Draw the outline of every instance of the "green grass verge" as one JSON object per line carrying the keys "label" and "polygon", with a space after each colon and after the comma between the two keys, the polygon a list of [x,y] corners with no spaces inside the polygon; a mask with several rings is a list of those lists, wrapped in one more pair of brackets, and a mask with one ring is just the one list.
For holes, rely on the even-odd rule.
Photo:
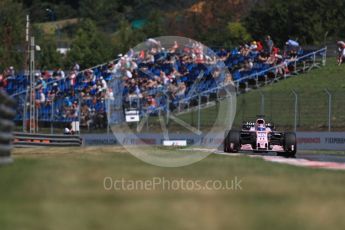
{"label": "green grass verge", "polygon": [[[345,192],[344,188],[345,178],[343,172],[302,168],[265,162],[261,160],[243,157],[210,156],[206,159],[191,166],[179,168],[163,168],[147,165],[119,148],[91,148],[76,148],[58,149],[52,148],[30,149],[15,149],[15,163],[0,168],[0,225],[2,230],[27,229],[43,230],[68,229],[187,229],[331,229],[345,229],[345,221],[342,210],[345,205]],[[108,176],[116,179],[149,180],[155,177],[163,177],[169,179],[199,180],[203,182],[210,180],[230,180],[236,177],[242,180],[242,190],[234,191],[156,191],[106,191],[103,187],[103,179]]]}
{"label": "green grass verge", "polygon": [[237,110],[236,123],[238,124],[247,117],[252,117],[261,113],[261,96],[260,92],[264,94],[264,114],[271,118],[277,125],[291,129],[294,124],[294,117],[295,99],[292,90],[296,91],[298,95],[298,130],[326,130],[328,126],[328,96],[324,90],[327,89],[332,93],[332,117],[331,121],[333,130],[343,130],[345,126],[345,107],[343,101],[345,94],[345,65],[338,66],[333,58],[328,58],[326,66],[319,69],[315,69],[309,72],[304,73],[265,87],[239,96],[237,102]]}

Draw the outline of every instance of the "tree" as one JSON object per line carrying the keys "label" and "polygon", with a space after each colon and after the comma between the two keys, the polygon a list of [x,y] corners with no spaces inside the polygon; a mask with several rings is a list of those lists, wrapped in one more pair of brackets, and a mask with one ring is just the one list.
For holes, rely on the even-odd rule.
{"label": "tree", "polygon": [[140,29],[136,30],[132,28],[129,22],[125,20],[122,20],[119,24],[119,30],[113,35],[112,40],[116,53],[124,53],[128,51],[132,48],[136,46],[138,44],[144,41],[147,37],[147,35]]}
{"label": "tree", "polygon": [[90,19],[94,21],[96,25],[100,27],[104,30],[109,32],[114,30],[115,29],[116,21],[118,21],[121,17],[122,19],[121,14],[118,10],[120,6],[117,0],[80,0],[80,10],[79,8],[80,15],[84,18]]}
{"label": "tree", "polygon": [[38,22],[42,22],[72,18],[77,16],[77,8],[79,4],[78,1],[69,1],[65,0],[61,1],[57,0],[32,0],[30,1],[26,0],[22,0],[23,3],[30,15],[31,21],[34,23]]}
{"label": "tree", "polygon": [[149,22],[144,26],[143,30],[145,34],[149,37],[155,37],[167,35],[165,33],[165,23],[163,19],[164,17],[162,13],[158,10],[152,10],[147,20]]}
{"label": "tree", "polygon": [[52,37],[46,37],[39,43],[38,44],[40,45],[41,51],[37,53],[37,65],[38,63],[40,69],[53,69],[57,67],[61,67],[62,65],[62,56],[58,51],[57,53],[57,48],[55,39]]}
{"label": "tree", "polygon": [[12,0],[1,0],[0,3],[0,67],[1,69],[5,68],[9,66],[13,66],[17,68],[17,69],[23,67],[24,62],[25,50],[25,13],[23,9],[22,4],[16,2]]}
{"label": "tree", "polygon": [[227,32],[226,37],[228,40],[230,46],[234,46],[247,42],[251,40],[251,36],[248,32],[246,28],[239,22],[229,22],[227,26]]}
{"label": "tree", "polygon": [[67,61],[66,65],[71,65],[75,62],[79,63],[82,68],[88,68],[101,63],[108,61],[112,59],[113,51],[113,47],[111,44],[111,38],[102,32],[98,29],[93,21],[89,19],[81,21],[80,27],[77,31],[76,36],[73,41],[71,45],[71,49],[67,55]]}
{"label": "tree", "polygon": [[251,34],[261,37],[269,33],[280,46],[289,38],[298,39],[300,42],[310,44],[319,44],[325,41],[325,35],[327,34],[331,36],[339,36],[345,15],[344,9],[345,7],[345,2],[342,0],[327,1],[329,0],[316,0],[312,1],[306,0],[297,0],[293,1],[279,0],[266,0],[254,7],[248,16],[245,20],[245,26]]}

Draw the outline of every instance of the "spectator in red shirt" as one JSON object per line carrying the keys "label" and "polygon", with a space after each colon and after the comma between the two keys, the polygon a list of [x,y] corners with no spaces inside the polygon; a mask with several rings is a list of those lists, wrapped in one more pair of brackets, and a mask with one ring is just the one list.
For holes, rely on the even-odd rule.
{"label": "spectator in red shirt", "polygon": [[5,88],[7,84],[7,82],[3,74],[0,74],[0,88]]}
{"label": "spectator in red shirt", "polygon": [[262,45],[261,41],[257,41],[257,50],[258,52],[262,52],[264,49],[263,45]]}

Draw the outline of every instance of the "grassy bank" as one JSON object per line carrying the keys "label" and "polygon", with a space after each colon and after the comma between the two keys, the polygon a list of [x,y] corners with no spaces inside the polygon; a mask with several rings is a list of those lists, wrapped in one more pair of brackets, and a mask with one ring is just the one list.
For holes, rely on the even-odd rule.
{"label": "grassy bank", "polygon": [[272,118],[277,125],[291,129],[294,123],[294,118],[295,98],[292,92],[294,90],[298,95],[298,111],[297,115],[298,121],[297,125],[299,130],[327,130],[328,120],[328,95],[325,91],[326,88],[332,95],[332,105],[331,103],[332,114],[331,119],[333,130],[343,130],[345,126],[345,107],[343,101],[345,94],[345,65],[340,66],[336,65],[335,60],[329,57],[326,66],[319,69],[315,69],[309,72],[301,74],[254,91],[239,96],[237,103],[237,114],[236,121],[237,123],[249,116],[254,116],[261,113],[261,107],[262,93],[264,96],[264,114]]}
{"label": "grassy bank", "polygon": [[[345,179],[344,172],[301,168],[265,162],[260,159],[241,157],[210,156],[206,159],[191,166],[179,168],[161,168],[144,164],[120,148],[73,148],[65,149],[43,148],[41,149],[15,149],[15,163],[4,167],[0,167],[0,225],[2,230],[11,229],[114,229],[205,229],[345,229],[345,222],[342,210],[345,205],[345,192],[344,187]],[[155,177],[164,178],[168,180],[181,179],[205,182],[209,180],[229,181],[236,177],[242,180],[242,190],[233,190],[187,191],[180,189],[175,191],[169,190],[137,191],[106,191],[103,186],[104,177],[131,180],[150,180]]]}

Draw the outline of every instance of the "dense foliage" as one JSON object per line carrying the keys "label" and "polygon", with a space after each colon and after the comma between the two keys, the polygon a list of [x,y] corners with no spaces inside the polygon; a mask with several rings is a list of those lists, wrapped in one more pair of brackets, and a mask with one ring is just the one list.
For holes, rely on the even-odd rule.
{"label": "dense foliage", "polygon": [[[230,0],[226,1],[220,0],[203,1],[199,0],[94,0],[0,0],[0,71],[12,64],[18,68],[24,68],[25,34],[25,15],[30,13],[33,34],[42,50],[38,55],[37,65],[41,68],[53,68],[59,66],[69,67],[76,61],[84,67],[107,61],[114,58],[117,53],[125,52],[131,47],[147,38],[163,35],[176,35],[188,37],[201,41],[212,47],[231,47],[255,39],[262,39],[265,35],[270,34],[276,44],[280,46],[289,38],[296,39],[303,44],[321,44],[327,40],[334,41],[345,36],[345,1],[341,0],[296,0],[292,1],[280,0]],[[63,56],[56,52],[56,48],[62,44],[71,48],[69,55]],[[57,24],[63,20],[74,18],[76,23],[64,24]],[[52,32],[47,34],[44,27],[51,26]]]}
{"label": "dense foliage", "polygon": [[24,51],[23,46],[25,42],[25,15],[22,9],[22,5],[19,3],[14,3],[10,0],[1,0],[0,3],[0,67],[11,66],[11,65],[15,66],[19,63],[23,63]]}
{"label": "dense foliage", "polygon": [[278,43],[282,43],[290,38],[296,39],[305,44],[321,44],[326,41],[327,41],[328,37],[336,39],[345,36],[345,24],[343,23],[345,18],[345,1],[341,0],[312,0],[296,0],[292,1],[280,0],[267,0],[252,9],[245,21],[248,31],[257,37],[259,37],[269,33]]}

